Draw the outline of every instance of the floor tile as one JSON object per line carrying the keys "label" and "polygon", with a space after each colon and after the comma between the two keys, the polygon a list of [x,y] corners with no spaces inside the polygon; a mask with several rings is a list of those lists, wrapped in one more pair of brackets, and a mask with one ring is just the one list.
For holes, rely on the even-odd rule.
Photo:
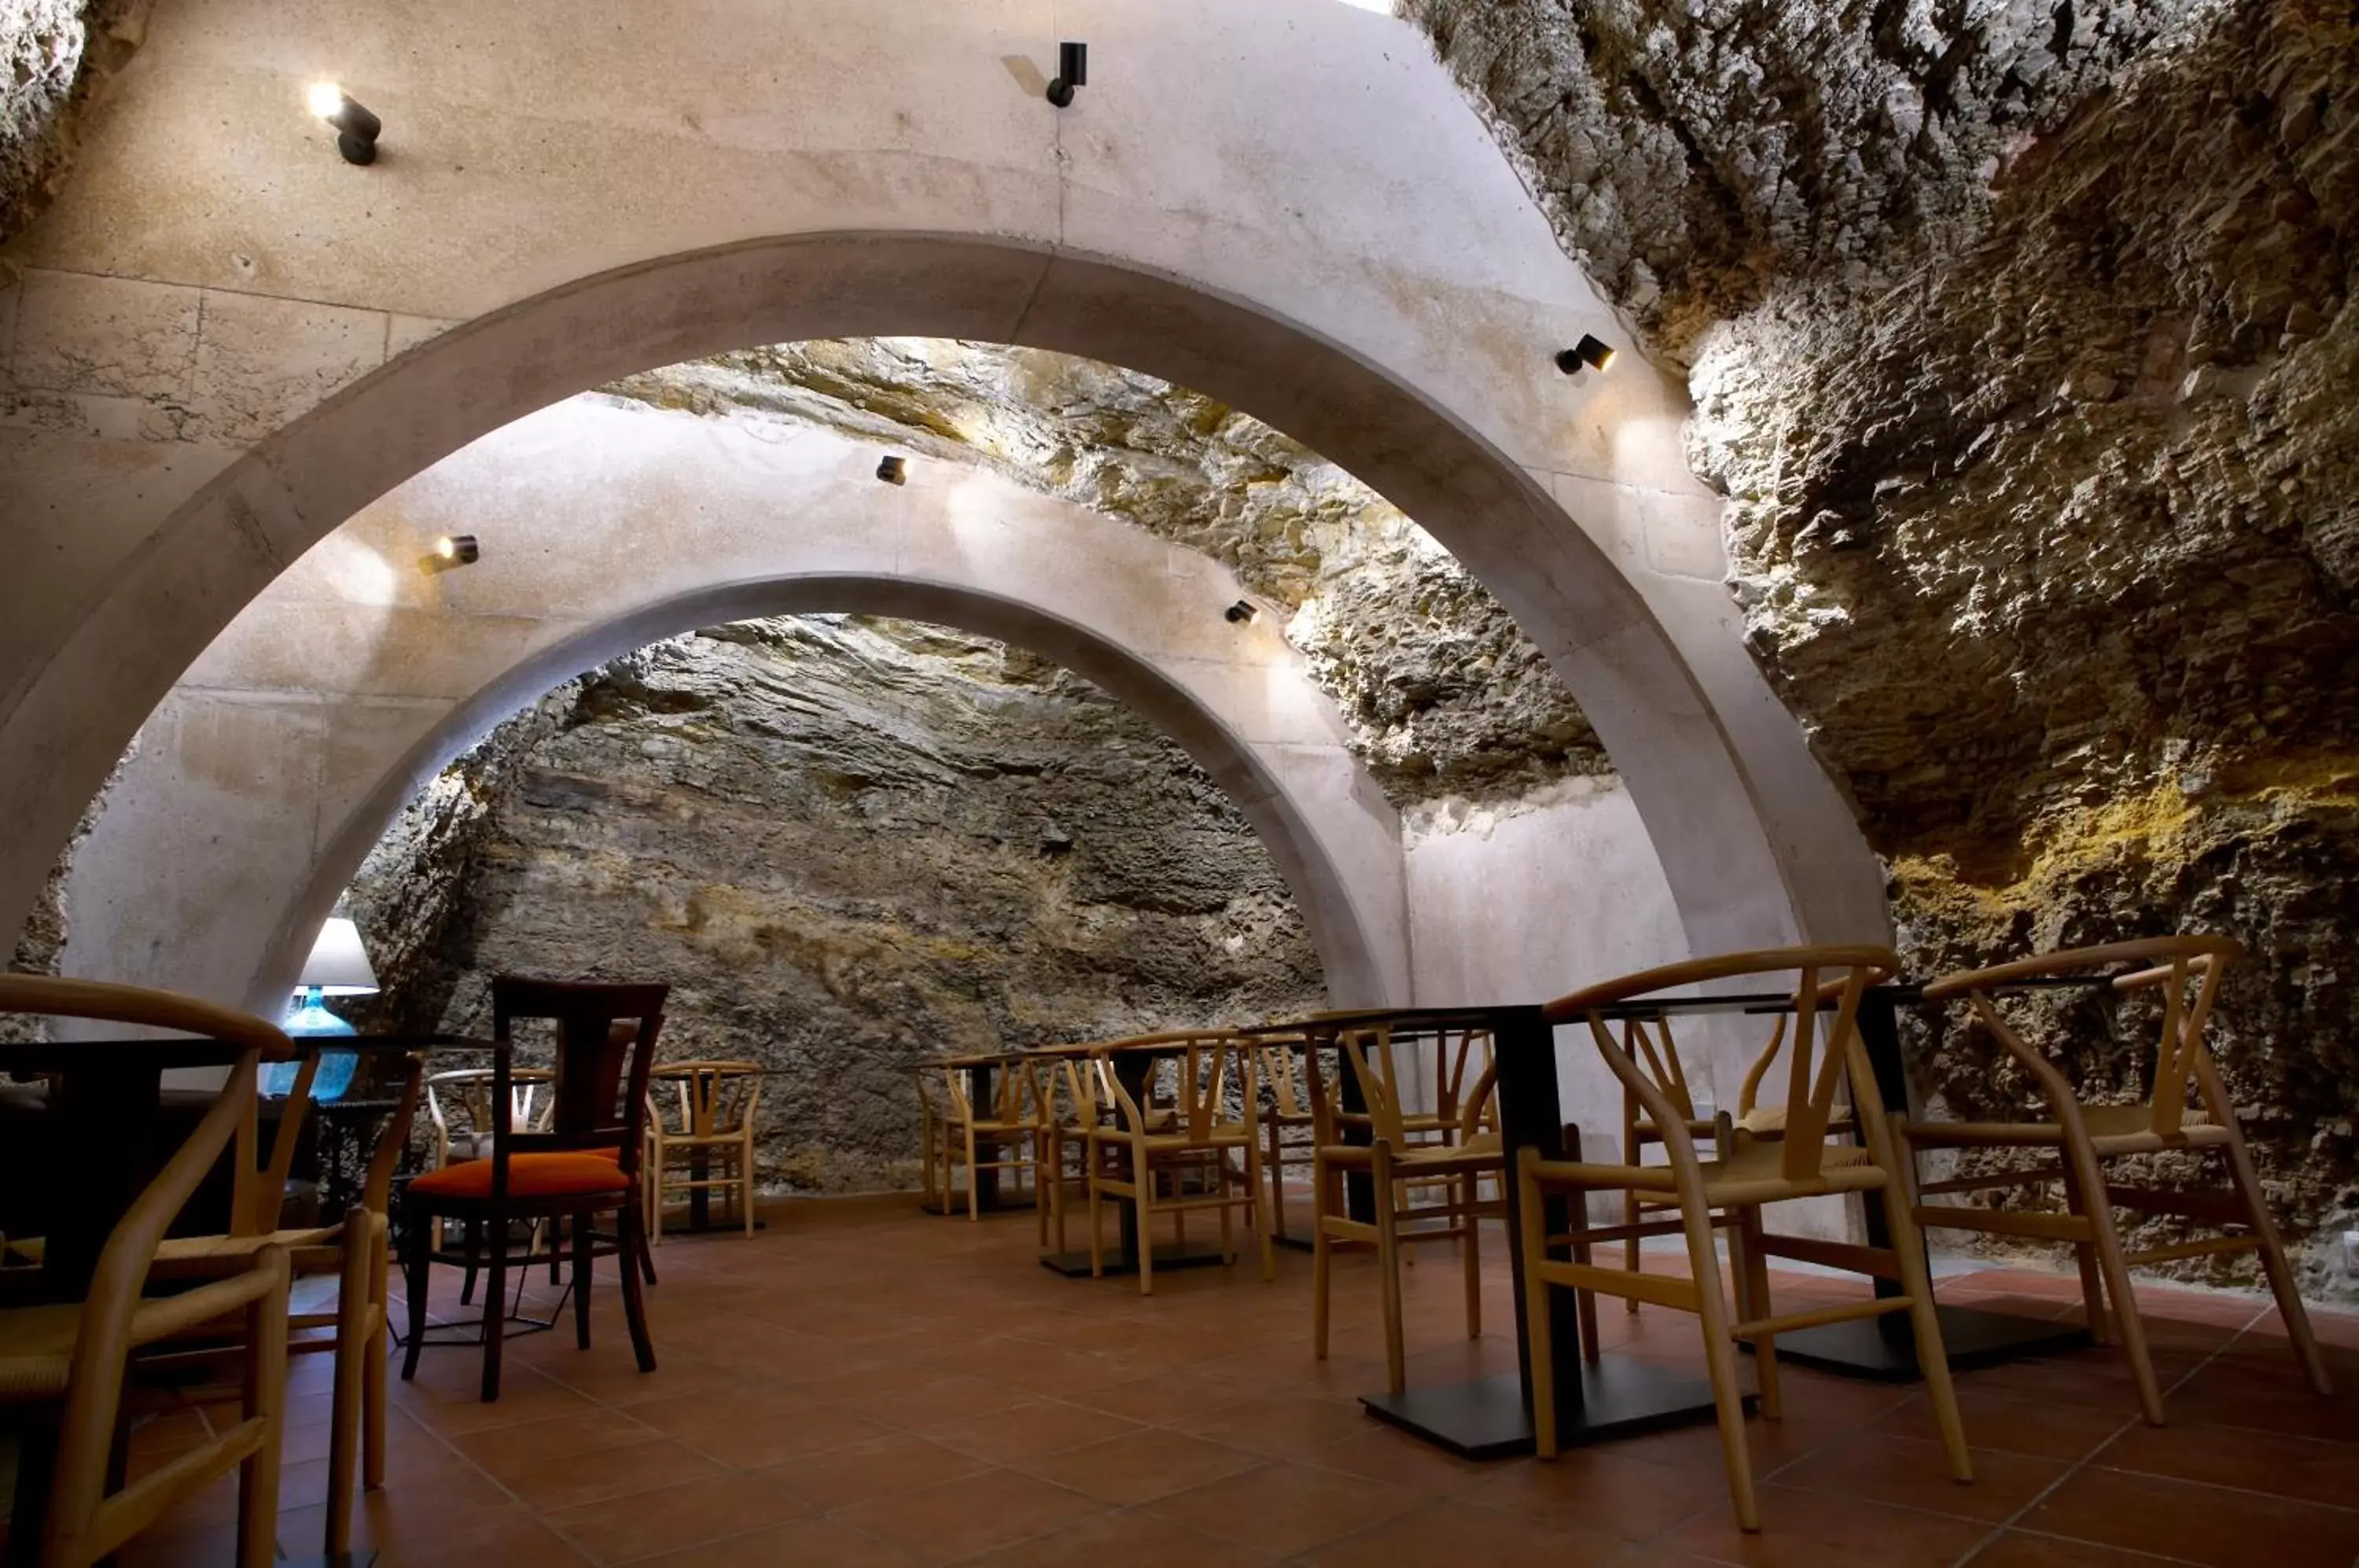
{"label": "floor tile", "polygon": [[1147,1504],[1147,1511],[1205,1533],[1281,1554],[1302,1552],[1407,1511],[1425,1499],[1374,1481],[1280,1462],[1274,1463]]}
{"label": "floor tile", "polygon": [[2091,1466],[2071,1475],[2053,1494],[2017,1522],[2042,1532],[2237,1568],[2262,1563],[2272,1568],[2347,1568],[2359,1555],[2359,1513],[2258,1494]]}
{"label": "floor tile", "polygon": [[1021,1469],[1113,1505],[1138,1504],[1180,1492],[1258,1465],[1262,1456],[1169,1429],[1148,1429],[1025,1462]]}
{"label": "floor tile", "polygon": [[933,1486],[994,1468],[984,1461],[914,1436],[896,1433],[859,1444],[811,1452],[790,1457],[753,1472],[821,1510],[831,1511]]}
{"label": "floor tile", "polygon": [[1526,1515],[1484,1508],[1440,1498],[1302,1554],[1302,1561],[1318,1568],[1390,1568],[1411,1563],[1419,1568],[1495,1568],[1503,1563],[1547,1563],[1552,1568],[1594,1568],[1622,1554],[1624,1543],[1614,1538],[1559,1523],[1544,1522]]}
{"label": "floor tile", "polygon": [[992,1470],[846,1509],[832,1517],[887,1541],[924,1563],[947,1563],[1040,1534],[1082,1515],[1103,1510],[1105,1505],[1077,1492],[1009,1470]]}
{"label": "floor tile", "polygon": [[679,1550],[759,1530],[807,1513],[810,1509],[784,1490],[746,1475],[725,1475],[632,1495],[624,1500],[607,1499],[550,1513],[546,1520],[592,1562],[605,1566]]}

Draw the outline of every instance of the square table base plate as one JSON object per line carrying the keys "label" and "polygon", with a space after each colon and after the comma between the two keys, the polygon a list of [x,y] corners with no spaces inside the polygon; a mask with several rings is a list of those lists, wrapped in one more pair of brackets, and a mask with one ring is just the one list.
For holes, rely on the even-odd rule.
{"label": "square table base plate", "polygon": [[[1185,1244],[1161,1243],[1154,1248],[1154,1265],[1157,1271],[1224,1264],[1228,1258],[1216,1242],[1190,1242]],[[1069,1278],[1089,1278],[1092,1274],[1090,1256],[1086,1249],[1056,1254],[1044,1254],[1040,1259],[1042,1266]],[[1108,1277],[1134,1275],[1136,1268],[1110,1250],[1105,1259],[1103,1272]],[[1241,1246],[1237,1256],[1241,1267],[1253,1263],[1254,1248],[1250,1246]]]}
{"label": "square table base plate", "polygon": [[[1832,1324],[1777,1335],[1776,1345],[1779,1359],[1838,1375],[1887,1382],[1917,1381],[1922,1375],[1905,1312],[1881,1318]],[[1963,1372],[2022,1358],[2082,1348],[2093,1343],[2087,1328],[2071,1323],[1962,1307],[1939,1307],[1944,1347],[1952,1372]],[[1741,1347],[1749,1354],[1755,1346],[1747,1343]]]}
{"label": "square table base plate", "polygon": [[[1533,1454],[1536,1444],[1530,1418],[1523,1404],[1520,1377],[1512,1372],[1453,1385],[1409,1388],[1401,1394],[1364,1395],[1360,1401],[1370,1414],[1473,1461]],[[1560,1412],[1560,1448],[1570,1448],[1715,1418],[1715,1408],[1708,1381],[1625,1356],[1582,1367],[1581,1406]],[[1757,1401],[1748,1393],[1744,1403],[1750,1412]]]}
{"label": "square table base plate", "polygon": [[277,1568],[371,1568],[379,1555],[375,1548],[357,1548],[348,1552],[334,1554],[313,1554],[306,1556],[280,1556]]}

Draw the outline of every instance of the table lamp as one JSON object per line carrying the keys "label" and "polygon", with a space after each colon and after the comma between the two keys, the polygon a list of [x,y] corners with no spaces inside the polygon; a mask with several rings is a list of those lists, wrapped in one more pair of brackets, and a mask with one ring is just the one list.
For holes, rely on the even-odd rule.
{"label": "table lamp", "polygon": [[[300,974],[296,1001],[281,1022],[283,1030],[297,1038],[354,1035],[353,1027],[324,1007],[322,996],[372,995],[379,989],[353,920],[335,916],[324,922]],[[311,1088],[314,1100],[332,1100],[348,1089],[359,1059],[354,1051],[324,1051]],[[298,1062],[272,1063],[265,1069],[260,1085],[262,1094],[283,1095],[292,1091]]]}

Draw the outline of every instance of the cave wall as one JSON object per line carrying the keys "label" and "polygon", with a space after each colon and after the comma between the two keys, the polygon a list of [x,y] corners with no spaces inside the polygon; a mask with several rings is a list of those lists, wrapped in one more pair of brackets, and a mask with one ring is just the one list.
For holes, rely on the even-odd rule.
{"label": "cave wall", "polygon": [[425,789],[364,866],[347,897],[385,985],[381,1026],[487,1030],[489,975],[498,972],[670,981],[665,1054],[754,1058],[778,1071],[764,1088],[761,1175],[772,1189],[830,1192],[914,1185],[919,1135],[912,1067],[940,1053],[1295,1013],[1324,1004],[1321,968],[1294,899],[1242,817],[1186,755],[1119,702],[1020,649],[934,626],[853,617],[804,616],[741,623],[658,644],[590,673],[497,730]]}
{"label": "cave wall", "polygon": [[[2227,931],[2254,951],[2227,990],[2216,1043],[2277,1205],[2299,1234],[2334,1233],[2359,1218],[2359,967],[2345,891],[2358,850],[2354,611],[2353,231],[2359,215],[2359,33],[2349,7],[2315,2],[1755,7],[1639,0],[1412,0],[1407,7],[1484,108],[1574,252],[1691,381],[1694,465],[1724,491],[1732,581],[1755,652],[1806,721],[1889,869],[1895,914],[1911,967],[1930,970],[2175,929]],[[2025,1083],[1981,1035],[1949,1019],[1917,1040],[1925,1090],[1961,1114],[1996,1115],[2028,1104]],[[2056,1017],[2050,1038],[2093,1094],[2133,1092],[2120,1020]],[[2311,1288],[2349,1292],[2322,1246],[2308,1261]]]}

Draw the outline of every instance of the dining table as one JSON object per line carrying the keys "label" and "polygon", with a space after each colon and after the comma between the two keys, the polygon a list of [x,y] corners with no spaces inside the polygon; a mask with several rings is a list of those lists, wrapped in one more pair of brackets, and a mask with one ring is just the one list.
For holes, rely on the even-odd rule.
{"label": "dining table", "polygon": [[[1553,1388],[1534,1388],[1520,1249],[1511,1246],[1517,1370],[1455,1382],[1361,1396],[1370,1414],[1464,1457],[1483,1460],[1532,1452],[1535,1446],[1531,1412],[1536,1397],[1553,1399],[1560,1445],[1577,1446],[1715,1418],[1707,1380],[1587,1343],[1575,1291],[1547,1291],[1553,1341],[1583,1352],[1556,1356]],[[1386,1028],[1397,1045],[1449,1030],[1486,1028],[1494,1038],[1499,1126],[1508,1170],[1527,1146],[1547,1160],[1577,1155],[1580,1129],[1562,1121],[1554,1029],[1538,1003],[1327,1012],[1268,1028],[1304,1036],[1316,1050],[1349,1029]],[[1906,1318],[1891,1314],[1778,1335],[1777,1352],[1784,1359],[1844,1375],[1890,1381],[1921,1377]],[[1965,1307],[1940,1307],[1950,1364],[1961,1370],[2090,1344],[2087,1329],[2057,1320]],[[1907,1077],[1898,1021],[1901,1008],[1923,1005],[1921,985],[1889,984],[1866,990],[1857,1021],[1881,1100],[1896,1116],[1908,1110]],[[1757,993],[1635,999],[1597,1009],[1607,1021],[1733,1014],[1767,1015],[1794,1009],[1792,996]],[[1547,1235],[1562,1237],[1572,1228],[1565,1197],[1552,1195],[1543,1222]],[[1863,1216],[1869,1246],[1890,1247],[1881,1204],[1868,1203]],[[1520,1196],[1516,1182],[1506,1181],[1506,1235],[1518,1234]],[[1364,1110],[1353,1074],[1344,1072],[1338,1082],[1346,1112]],[[1365,1125],[1346,1121],[1343,1137],[1364,1142]],[[1898,1291],[1898,1282],[1878,1279],[1874,1286],[1880,1296]]]}

